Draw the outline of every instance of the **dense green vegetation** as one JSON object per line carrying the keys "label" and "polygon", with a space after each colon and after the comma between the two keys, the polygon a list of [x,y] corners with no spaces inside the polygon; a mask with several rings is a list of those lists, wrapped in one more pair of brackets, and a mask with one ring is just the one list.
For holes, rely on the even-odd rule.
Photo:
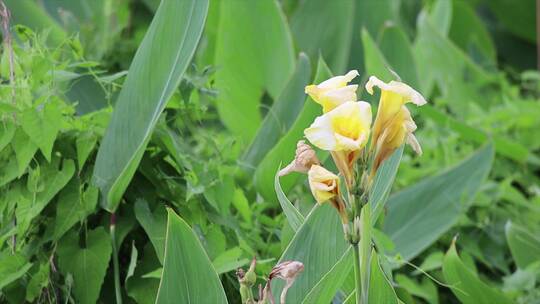
{"label": "dense green vegetation", "polygon": [[[535,2],[494,0],[258,0],[3,0],[12,17],[3,9],[0,72],[0,303],[227,303],[241,303],[237,268],[248,268],[252,257],[257,257],[255,295],[278,262],[295,259],[305,266],[287,294],[288,303],[354,303],[355,282],[351,264],[353,253],[344,238],[339,218],[329,204],[316,205],[305,176],[297,173],[278,178],[275,173],[294,158],[297,141],[304,137],[304,131],[321,112],[320,107],[303,93],[305,86],[357,69],[358,98],[370,102],[374,112],[379,98],[366,93],[363,86],[372,74],[386,81],[400,79],[422,93],[429,103],[422,107],[409,107],[419,128],[415,132],[424,153],[417,157],[408,146],[398,150],[383,163],[370,194],[374,217],[370,229],[374,246],[369,283],[373,290],[368,303],[481,303],[540,303],[540,74],[536,70]],[[332,166],[328,152],[316,150],[321,163]],[[276,279],[271,286],[277,300],[284,283]]]}

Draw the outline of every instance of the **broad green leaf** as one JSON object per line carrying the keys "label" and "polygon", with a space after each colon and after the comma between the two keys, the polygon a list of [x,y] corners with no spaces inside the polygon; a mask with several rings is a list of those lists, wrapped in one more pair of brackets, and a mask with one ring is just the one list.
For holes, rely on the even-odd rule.
{"label": "broad green leaf", "polygon": [[279,177],[278,173],[276,173],[274,182],[274,186],[278,200],[291,228],[296,232],[301,226],[304,222],[304,218],[302,214],[298,210],[288,199],[282,189],[279,181]]}
{"label": "broad green leaf", "polygon": [[[321,303],[329,303],[343,283],[348,273],[352,268],[350,246],[346,241],[343,234],[341,221],[336,211],[327,203],[314,208],[306,219],[281,257],[279,261],[295,260],[304,263],[304,271],[296,278],[295,282],[288,292],[287,297],[287,303],[314,303],[309,301],[316,299]],[[284,284],[283,280],[273,280],[272,285],[272,293],[278,299]]]}
{"label": "broad green leaf", "polygon": [[10,121],[4,121],[0,126],[0,152],[10,143],[15,133],[16,128],[14,124],[9,122]]}
{"label": "broad green leaf", "polygon": [[467,210],[486,176],[490,171],[493,158],[493,146],[489,143],[458,165],[438,175],[430,177],[391,196],[388,202],[388,213],[385,219],[384,232],[390,236],[395,245],[395,253],[399,253],[405,260],[409,260],[421,252],[435,241],[444,233],[457,222],[458,218]]}
{"label": "broad green leaf", "polygon": [[18,254],[12,254],[8,251],[0,252],[0,291],[6,286],[11,283],[23,276],[31,267],[32,263],[28,262],[22,255]]}
{"label": "broad green leaf", "polygon": [[262,123],[254,139],[247,150],[242,159],[241,164],[251,171],[255,169],[259,163],[270,150],[289,129],[296,119],[303,106],[306,99],[304,89],[310,80],[311,75],[311,71],[309,59],[305,54],[301,53],[298,60],[295,72],[291,77],[287,85],[269,110]]}
{"label": "broad green leaf", "polygon": [[453,0],[437,0],[432,7],[430,12],[429,17],[431,21],[436,28],[442,35],[446,37],[450,30],[452,24],[453,6]]}
{"label": "broad green leaf", "polygon": [[494,44],[483,22],[469,3],[462,1],[452,1],[452,21],[450,29],[449,36],[460,48],[471,56],[475,61],[485,65],[493,66],[496,61],[496,52]]}
{"label": "broad green leaf", "polygon": [[400,163],[404,148],[404,146],[401,146],[388,158],[384,161],[377,171],[369,195],[369,202],[371,206],[371,222],[375,223],[383,210],[390,193]]}
{"label": "broad green leaf", "polygon": [[292,39],[284,16],[276,0],[265,1],[221,1],[221,9],[217,37],[215,62],[219,64],[216,74],[215,84],[219,94],[216,102],[221,119],[227,128],[237,135],[247,144],[253,139],[262,121],[261,109],[263,105],[261,99],[266,92],[274,101],[283,89],[294,69],[294,56]]}
{"label": "broad green leaf", "polygon": [[41,166],[39,179],[35,182],[40,186],[37,192],[21,191],[21,196],[16,209],[17,227],[19,235],[23,235],[33,219],[41,213],[41,212],[53,198],[69,181],[75,172],[75,165],[73,160],[66,159],[61,162],[58,158],[53,158],[52,163]]}
{"label": "broad green leaf", "polygon": [[144,38],[135,55],[125,82],[120,93],[109,125],[98,152],[94,173],[94,180],[104,196],[103,207],[110,212],[114,212],[142,157],[147,143],[160,115],[168,100],[176,89],[196,49],[204,24],[208,7],[208,0],[163,0]]}
{"label": "broad green leaf", "polygon": [[77,137],[76,142],[77,159],[79,172],[84,166],[84,165],[90,154],[94,149],[97,143],[97,136],[92,132],[88,131],[81,134]]}
{"label": "broad green leaf", "polygon": [[167,226],[166,220],[167,218],[166,213],[164,208],[160,206],[152,213],[146,201],[142,200],[136,200],[134,208],[136,217],[148,236],[156,252],[156,254],[161,263],[163,264],[163,260],[165,247],[165,237]]}
{"label": "broad green leaf", "polygon": [[513,34],[526,40],[531,43],[536,43],[536,33],[535,29],[536,21],[535,8],[536,8],[534,0],[509,1],[507,0],[484,0],[484,1],[495,15],[498,21],[502,23],[506,29],[510,31]]}
{"label": "broad green leaf", "polygon": [[329,66],[334,72],[339,73],[344,72],[349,56],[352,34],[353,21],[355,9],[355,2],[346,0],[331,1],[321,0],[313,0],[311,1],[301,1],[291,17],[290,22],[291,29],[298,49],[307,53],[311,58],[315,58],[320,55],[325,58]]}
{"label": "broad green leaf", "polygon": [[81,249],[78,232],[74,231],[68,234],[59,242],[57,250],[58,258],[58,265],[63,275],[71,274],[74,278],[73,293],[78,303],[96,303],[99,295],[112,252],[111,240],[109,236],[101,226],[93,230],[86,231],[85,245]]}
{"label": "broad green leaf", "polygon": [[22,24],[37,32],[44,31],[49,31],[48,38],[48,42],[55,46],[63,42],[67,37],[66,33],[58,23],[39,6],[38,2],[32,1],[9,0],[5,0],[6,5],[10,11],[13,19],[13,24]]}
{"label": "broad green leaf", "polygon": [[[274,183],[274,174],[281,163],[292,161],[294,159],[297,142],[303,138],[304,129],[310,126],[316,117],[322,114],[322,110],[321,106],[312,101],[310,98],[307,98],[303,108],[298,117],[290,129],[269,152],[261,162],[255,173],[255,184],[259,192],[268,200],[275,200]],[[319,83],[331,77],[331,74],[323,59],[321,57],[318,62],[318,66],[315,78],[313,83]],[[281,184],[285,194],[292,188],[300,175],[296,174],[291,174],[281,178]]]}
{"label": "broad green leaf", "polygon": [[367,30],[363,29],[362,32],[362,41],[364,53],[364,60],[366,73],[369,75],[376,75],[380,79],[384,81],[389,81],[395,78],[390,71],[390,67],[388,63],[377,47],[377,45]]}
{"label": "broad green leaf", "polygon": [[31,278],[27,286],[25,299],[29,302],[33,302],[37,296],[39,296],[44,288],[49,284],[50,267],[50,263],[41,263],[39,267],[36,272],[32,274]]}
{"label": "broad green leaf", "polygon": [[33,108],[29,108],[22,113],[20,117],[22,128],[29,137],[32,142],[37,145],[47,160],[50,162],[53,145],[60,128],[60,123],[62,119],[61,109],[53,102],[45,103],[42,108],[38,107],[38,109]]}
{"label": "broad green leaf", "polygon": [[443,263],[443,272],[446,283],[452,286],[451,290],[463,304],[487,304],[498,303],[502,304],[507,303],[514,303],[505,296],[502,292],[495,288],[489,286],[478,278],[477,274],[474,272],[463,263],[457,253],[454,241],[446,254]]}
{"label": "broad green leaf", "polygon": [[348,66],[351,68],[359,69],[361,74],[364,69],[365,71],[364,60],[363,45],[361,35],[362,29],[365,29],[373,37],[378,38],[385,27],[389,24],[400,24],[400,7],[410,1],[406,1],[402,5],[402,1],[398,0],[384,0],[372,1],[356,0],[354,12],[355,10],[354,22],[352,32],[352,40]]}
{"label": "broad green leaf", "polygon": [[438,304],[438,299],[437,288],[430,278],[424,277],[422,284],[414,280],[407,276],[402,274],[398,274],[395,278],[397,284],[402,288],[408,291],[412,295],[425,299],[428,303],[433,304]]}
{"label": "broad green leaf", "polygon": [[12,149],[15,153],[18,166],[18,176],[20,176],[24,173],[35,154],[37,152],[38,146],[33,143],[28,136],[22,129],[18,128],[15,133],[11,142]]}
{"label": "broad green leaf", "polygon": [[62,236],[74,225],[78,222],[82,222],[85,218],[95,210],[97,204],[99,192],[97,188],[90,186],[84,191],[79,179],[80,178],[73,178],[67,186],[63,188],[59,195],[56,207],[56,212],[53,239],[57,240]]}
{"label": "broad green leaf", "polygon": [[418,72],[416,66],[416,62],[412,50],[412,46],[405,32],[399,27],[395,25],[385,27],[379,42],[380,49],[386,59],[393,70],[398,73],[402,81],[415,88],[419,88]]}
{"label": "broad green leaf", "polygon": [[519,268],[524,270],[531,264],[540,260],[540,238],[530,231],[516,224],[509,221],[506,225],[505,228],[506,239],[515,262]]}
{"label": "broad green leaf", "polygon": [[379,258],[377,253],[374,249],[371,254],[371,258],[369,286],[369,291],[368,304],[372,304],[387,303],[387,304],[398,303],[398,299],[396,294],[393,288],[391,283],[383,271],[379,262]]}
{"label": "broad green leaf", "polygon": [[219,278],[197,237],[188,225],[177,215],[169,208],[165,248],[164,267],[156,300],[156,304],[165,303],[227,303],[227,299]]}

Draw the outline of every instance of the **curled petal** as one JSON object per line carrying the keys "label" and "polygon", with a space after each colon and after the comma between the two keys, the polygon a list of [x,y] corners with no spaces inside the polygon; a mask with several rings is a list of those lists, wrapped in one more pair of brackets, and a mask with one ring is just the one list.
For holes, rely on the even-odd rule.
{"label": "curled petal", "polygon": [[418,92],[406,84],[401,82],[395,81],[391,81],[388,83],[386,83],[374,76],[371,76],[365,86],[368,93],[372,95],[374,86],[379,87],[382,91],[386,91],[396,93],[404,98],[404,103],[411,102],[419,106],[426,104],[427,102],[423,96]]}
{"label": "curled petal", "polygon": [[339,189],[338,185],[339,177],[321,166],[317,165],[313,165],[308,172],[308,179],[311,191],[313,195],[318,203],[322,203],[329,200],[337,195]]}
{"label": "curled petal", "polygon": [[305,92],[310,95],[312,99],[323,107],[323,112],[325,113],[348,101],[354,101],[357,97],[356,92],[359,85],[348,85],[349,82],[359,74],[356,70],[352,70],[345,75],[331,78],[317,85],[309,85],[305,87]]}

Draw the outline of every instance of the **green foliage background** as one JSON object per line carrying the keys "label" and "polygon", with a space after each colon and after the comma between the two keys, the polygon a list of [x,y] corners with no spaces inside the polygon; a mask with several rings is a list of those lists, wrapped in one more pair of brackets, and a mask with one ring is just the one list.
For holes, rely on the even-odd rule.
{"label": "green foliage background", "polygon": [[[540,75],[537,71],[535,1],[531,0],[297,0],[161,0],[141,0],[3,0],[11,13],[8,45],[4,31],[0,69],[0,303],[114,303],[116,292],[127,303],[170,303],[174,301],[240,303],[235,268],[247,266],[252,256],[258,256],[259,283],[279,260],[300,259],[307,267],[289,293],[290,303],[353,303],[354,280],[350,267],[351,253],[342,237],[339,221],[329,206],[315,207],[303,176],[295,174],[276,180],[275,174],[279,167],[293,158],[295,145],[321,109],[303,93],[303,86],[358,68],[360,85],[372,74],[386,81],[399,77],[425,95],[429,105],[412,109],[424,155],[416,158],[407,147],[385,163],[379,186],[371,195],[380,199],[371,205],[382,214],[372,231],[378,254],[372,261],[371,287],[378,289],[369,302],[438,303],[540,303]],[[378,99],[361,91],[361,97],[375,106]],[[115,289],[115,257],[119,267]],[[284,286],[275,281],[275,294]],[[110,234],[111,223],[115,228],[114,239]],[[12,47],[14,66],[9,67]],[[318,150],[321,161],[328,156]]]}

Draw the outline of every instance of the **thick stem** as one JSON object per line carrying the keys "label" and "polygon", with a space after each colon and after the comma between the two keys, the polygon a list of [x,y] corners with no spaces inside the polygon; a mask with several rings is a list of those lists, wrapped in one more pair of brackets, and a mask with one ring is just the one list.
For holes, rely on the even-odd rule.
{"label": "thick stem", "polygon": [[356,304],[361,304],[362,302],[362,284],[360,264],[360,258],[359,247],[358,243],[353,243],[352,246],[353,246],[354,256],[354,262],[355,282],[355,286]]}
{"label": "thick stem", "polygon": [[115,213],[112,213],[110,220],[110,231],[113,253],[113,260],[114,280],[115,288],[116,304],[122,304],[122,299],[120,281],[119,265],[118,256],[118,250],[116,242],[115,229],[115,225],[116,221],[115,217]]}

